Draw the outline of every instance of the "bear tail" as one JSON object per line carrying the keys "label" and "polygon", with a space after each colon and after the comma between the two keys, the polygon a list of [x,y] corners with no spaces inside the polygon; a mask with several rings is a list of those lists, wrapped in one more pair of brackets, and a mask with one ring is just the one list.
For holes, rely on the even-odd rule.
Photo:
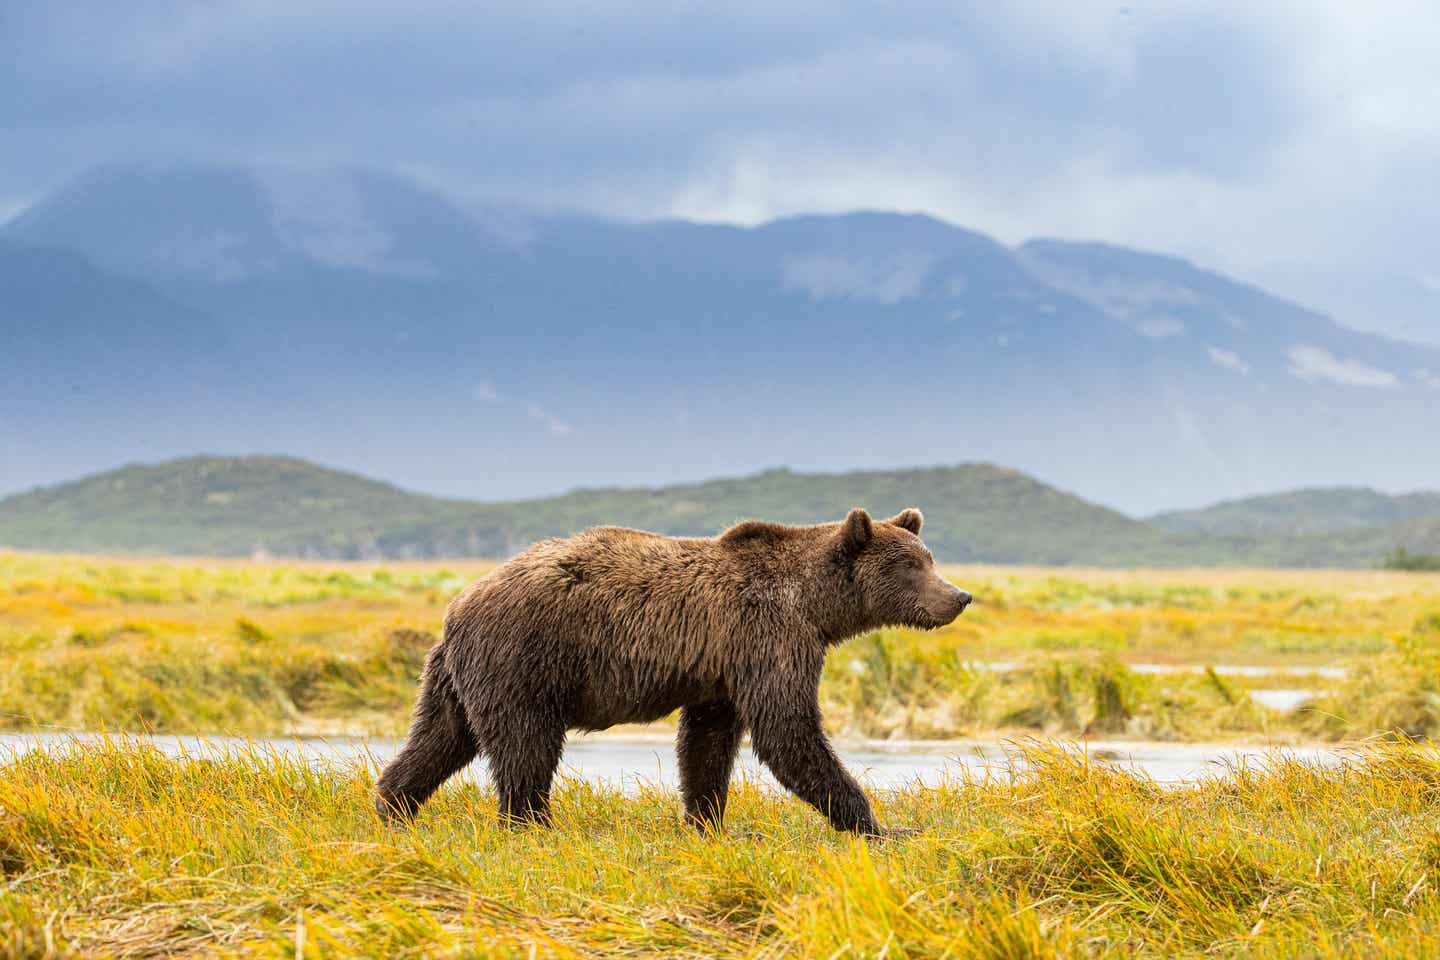
{"label": "bear tail", "polygon": [[423,670],[421,688],[415,707],[410,728],[403,746],[395,758],[387,765],[377,783],[376,809],[382,818],[391,821],[412,818],[421,805],[448,778],[471,761],[477,754],[476,742],[469,728],[445,660],[445,644],[442,639],[429,653]]}

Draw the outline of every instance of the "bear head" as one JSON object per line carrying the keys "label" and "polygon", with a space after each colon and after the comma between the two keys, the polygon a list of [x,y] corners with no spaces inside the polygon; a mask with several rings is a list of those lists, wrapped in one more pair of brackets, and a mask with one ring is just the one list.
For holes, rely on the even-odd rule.
{"label": "bear head", "polygon": [[908,509],[888,520],[874,521],[863,508],[854,508],[841,523],[833,544],[838,560],[848,568],[863,609],[863,618],[869,626],[904,626],[931,629],[950,623],[962,613],[972,600],[971,594],[956,587],[938,574],[933,557],[918,536],[923,519],[919,509]]}

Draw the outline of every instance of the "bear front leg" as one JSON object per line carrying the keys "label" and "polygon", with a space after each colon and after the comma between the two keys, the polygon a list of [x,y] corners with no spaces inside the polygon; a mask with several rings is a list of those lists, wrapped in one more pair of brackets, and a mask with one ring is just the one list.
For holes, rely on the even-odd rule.
{"label": "bear front leg", "polygon": [[823,813],[835,829],[873,836],[883,835],[863,790],[838,760],[824,732],[819,707],[786,707],[783,701],[759,699],[752,716],[748,719],[754,752],[785,788]]}
{"label": "bear front leg", "polygon": [[734,704],[725,700],[686,706],[681,711],[676,747],[686,822],[703,831],[721,832],[730,779],[743,728]]}

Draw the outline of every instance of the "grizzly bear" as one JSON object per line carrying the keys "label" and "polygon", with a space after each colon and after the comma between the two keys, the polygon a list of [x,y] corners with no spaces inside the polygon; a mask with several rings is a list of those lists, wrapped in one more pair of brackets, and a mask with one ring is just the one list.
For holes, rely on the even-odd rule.
{"label": "grizzly bear", "polygon": [[460,592],[445,612],[443,637],[428,654],[408,739],[377,782],[377,809],[386,818],[409,817],[450,776],[479,754],[487,758],[504,820],[514,823],[549,822],[549,791],[569,729],[598,730],[622,723],[645,723],[680,709],[677,752],[685,820],[703,830],[721,828],[732,767],[742,735],[748,731],[755,754],[784,787],[820,811],[836,829],[874,835],[883,833],[861,788],[837,759],[822,726],[817,690],[827,649],[862,632],[893,624],[930,629],[952,622],[972,597],[940,577],[920,537],[921,513],[909,508],[889,521],[875,521],[858,507],[841,522],[803,527],[747,520],[712,538],[674,538],[618,527],[597,527],[571,537],[541,541]]}

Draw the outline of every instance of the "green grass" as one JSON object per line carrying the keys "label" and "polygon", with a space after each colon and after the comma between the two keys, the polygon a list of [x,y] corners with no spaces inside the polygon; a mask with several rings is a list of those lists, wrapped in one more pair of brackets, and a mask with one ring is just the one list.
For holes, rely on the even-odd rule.
{"label": "green grass", "polygon": [[362,766],[317,769],[253,749],[210,760],[168,760],[144,745],[118,740],[24,758],[0,771],[0,954],[17,957],[206,954],[252,956],[986,957],[1433,956],[1440,952],[1440,837],[1433,814],[1440,799],[1440,753],[1409,743],[1374,746],[1336,770],[1279,762],[1181,788],[1163,789],[1057,747],[1031,744],[1025,765],[983,780],[957,779],[946,787],[876,795],[883,821],[919,829],[914,837],[876,843],[834,834],[811,810],[784,796],[741,784],[728,817],[731,835],[707,840],[681,826],[674,795],[654,789],[634,798],[571,781],[557,794],[555,828],[514,832],[497,824],[490,793],[471,782],[447,785],[412,827],[387,828],[371,812],[371,773]]}

